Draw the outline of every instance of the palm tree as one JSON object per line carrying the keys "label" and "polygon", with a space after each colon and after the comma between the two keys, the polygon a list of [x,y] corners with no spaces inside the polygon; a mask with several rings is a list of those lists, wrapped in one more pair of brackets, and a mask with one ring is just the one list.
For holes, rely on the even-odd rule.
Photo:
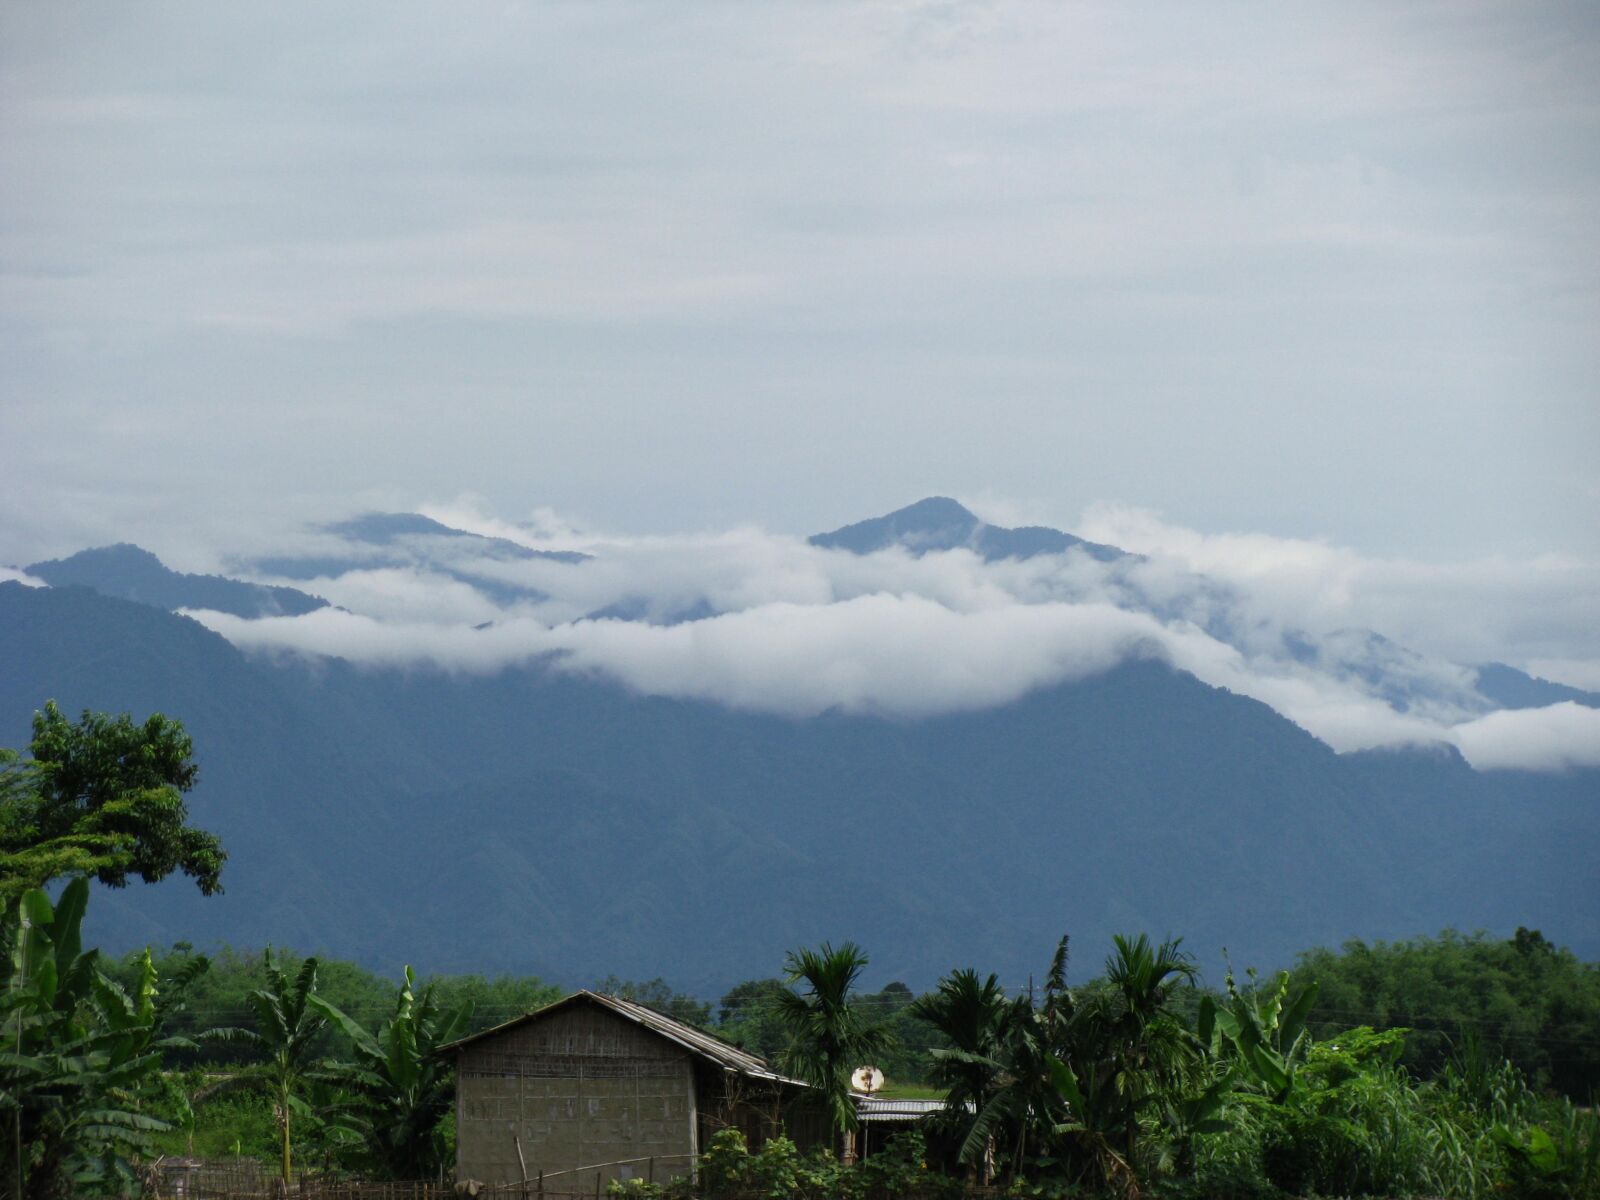
{"label": "palm tree", "polygon": [[1127,1196],[1137,1193],[1134,1159],[1141,1114],[1180,1093],[1194,1073],[1199,1046],[1167,1010],[1173,991],[1195,973],[1176,941],[1153,948],[1146,937],[1115,939],[1115,951],[1106,961],[1104,986],[1075,993],[1067,987],[1068,938],[1060,939],[1037,1008],[1031,996],[1019,997],[1000,1018],[993,1048],[988,1054],[947,1054],[946,1061],[960,1063],[991,1083],[987,1101],[980,1105],[962,1148],[962,1159],[973,1163],[992,1141],[1005,1148],[1006,1172],[1013,1180],[1022,1174],[1029,1154],[1050,1159],[1083,1184],[1106,1184]]}
{"label": "palm tree", "polygon": [[449,1068],[437,1055],[438,1048],[459,1036],[467,1023],[470,1004],[443,1012],[435,1001],[431,984],[417,999],[412,969],[406,966],[394,1013],[376,1037],[333,1005],[313,995],[309,1002],[337,1024],[353,1043],[359,1061],[339,1071],[336,1076],[357,1095],[360,1119],[369,1151],[381,1172],[394,1179],[421,1179],[431,1177],[442,1164],[444,1151],[437,1127],[454,1100],[454,1081]]}
{"label": "palm tree", "polygon": [[1050,1009],[1036,1010],[1031,994],[1013,999],[1002,1019],[994,1060],[994,1088],[987,1103],[979,1109],[960,1151],[961,1159],[972,1164],[988,1154],[992,1145],[1003,1149],[1006,1173],[1013,1181],[1021,1175],[1026,1155],[1048,1150],[1056,1125],[1066,1118],[1065,1103],[1053,1080],[1052,1068],[1058,1063],[1053,1047]]}
{"label": "palm tree", "polygon": [[993,1058],[1002,1039],[1009,1003],[996,975],[991,974],[983,981],[973,969],[959,969],[942,979],[935,991],[916,999],[910,1007],[911,1015],[932,1025],[949,1045],[932,1049],[933,1065],[929,1081],[945,1088],[951,1105],[957,1107],[970,1103],[981,1109],[994,1089],[997,1073]]}
{"label": "palm tree", "polygon": [[[1010,1037],[1012,1024],[1024,1014],[1006,996],[994,973],[983,979],[972,969],[958,969],[940,981],[937,989],[912,1003],[910,1013],[935,1028],[947,1044],[929,1051],[933,1060],[929,1081],[946,1089],[945,1119],[957,1125],[963,1144],[978,1114],[982,1113],[1003,1083],[1000,1055]],[[983,1146],[975,1150],[987,1159],[990,1143],[986,1139]]]}
{"label": "palm tree", "polygon": [[850,991],[869,960],[859,945],[847,941],[836,949],[826,942],[818,950],[804,949],[789,953],[784,964],[789,984],[805,984],[804,993],[788,989],[776,997],[776,1010],[792,1038],[784,1059],[786,1067],[816,1090],[834,1132],[841,1136],[856,1127],[857,1119],[848,1079],[853,1068],[868,1063],[888,1047],[888,1036],[880,1027],[867,1023],[850,1000]]}
{"label": "palm tree", "polygon": [[268,947],[262,958],[268,986],[248,994],[256,1019],[256,1029],[224,1028],[208,1031],[206,1039],[241,1043],[258,1051],[265,1059],[223,1082],[196,1094],[196,1103],[227,1092],[251,1088],[264,1088],[272,1097],[280,1132],[280,1169],[285,1188],[291,1183],[292,1165],[291,1119],[296,1111],[308,1120],[314,1116],[300,1095],[312,1071],[314,1044],[330,1023],[327,1008],[315,994],[319,964],[315,956],[305,959],[292,983]]}
{"label": "palm tree", "polygon": [[1158,1107],[1188,1089],[1196,1080],[1202,1055],[1193,1035],[1167,1009],[1175,990],[1195,977],[1196,970],[1176,939],[1154,947],[1143,933],[1136,938],[1114,937],[1115,951],[1105,962],[1105,988],[1065,1007],[1054,1034],[1059,1058],[1051,1073],[1072,1114],[1056,1128],[1056,1132],[1089,1157],[1105,1180],[1131,1195],[1137,1191],[1135,1172],[1140,1117],[1147,1109]]}

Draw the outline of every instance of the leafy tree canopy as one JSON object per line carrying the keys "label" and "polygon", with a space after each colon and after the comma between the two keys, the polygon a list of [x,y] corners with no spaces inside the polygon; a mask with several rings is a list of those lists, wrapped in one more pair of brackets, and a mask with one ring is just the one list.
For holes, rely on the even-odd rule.
{"label": "leafy tree canopy", "polygon": [[612,975],[594,985],[596,991],[634,1001],[672,1018],[694,1026],[707,1029],[711,1028],[711,1004],[674,991],[662,978],[641,982],[620,979]]}
{"label": "leafy tree canopy", "polygon": [[1402,1064],[1423,1078],[1435,1075],[1467,1037],[1477,1038],[1489,1054],[1508,1058],[1533,1080],[1583,1102],[1600,1090],[1600,964],[1582,962],[1570,951],[1555,946],[1538,931],[1521,928],[1509,940],[1448,930],[1438,936],[1391,942],[1347,941],[1339,951],[1320,949],[1301,954],[1295,972],[1296,981],[1315,981],[1320,987],[1309,1021],[1319,1037],[1354,1024],[1409,1028]]}
{"label": "leafy tree canopy", "polygon": [[226,855],[217,836],[189,826],[183,794],[193,787],[198,770],[192,759],[192,742],[179,722],[156,713],[139,725],[126,713],[115,716],[85,711],[78,722],[70,722],[51,701],[34,717],[30,759],[24,760],[13,751],[0,751],[0,897],[8,901],[67,874],[90,874],[105,886],[124,887],[132,876],[152,883],[178,870],[194,878],[203,894],[218,893]]}

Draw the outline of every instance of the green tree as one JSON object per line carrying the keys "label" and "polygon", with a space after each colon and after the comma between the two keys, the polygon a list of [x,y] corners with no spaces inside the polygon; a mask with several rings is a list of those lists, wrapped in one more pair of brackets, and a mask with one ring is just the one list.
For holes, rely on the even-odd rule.
{"label": "green tree", "polygon": [[316,996],[319,961],[314,957],[305,959],[293,979],[281,968],[269,947],[262,956],[267,985],[250,993],[248,999],[255,1012],[255,1028],[227,1027],[209,1030],[207,1039],[245,1045],[262,1059],[195,1097],[196,1103],[242,1089],[263,1089],[271,1096],[279,1131],[280,1173],[286,1187],[290,1182],[293,1168],[292,1127],[296,1117],[309,1124],[320,1118],[302,1094],[316,1066],[317,1041],[331,1021],[327,1005]]}
{"label": "green tree", "polygon": [[1140,1125],[1198,1082],[1199,1046],[1172,1011],[1175,991],[1193,978],[1194,968],[1175,941],[1154,946],[1142,935],[1132,939],[1118,936],[1102,982],[1077,994],[1067,986],[1068,938],[1061,939],[1048,972],[1041,1003],[1036,1009],[1032,996],[1018,998],[1001,1010],[992,977],[987,987],[978,984],[976,974],[947,978],[940,992],[959,1001],[962,1020],[951,1025],[970,1049],[936,1052],[936,1059],[967,1094],[981,1090],[987,1097],[971,1122],[961,1150],[962,1160],[975,1165],[995,1149],[1003,1154],[1003,1169],[1012,1180],[1024,1176],[1031,1160],[1078,1184],[1136,1191]]}
{"label": "green tree", "polygon": [[82,950],[80,928],[90,890],[86,877],[70,881],[54,906],[42,890],[27,891],[8,914],[0,931],[9,961],[9,979],[0,1000],[0,1119],[6,1128],[0,1153],[0,1194],[32,1200],[124,1191],[132,1180],[125,1156],[147,1145],[150,1134],[169,1127],[142,1109],[158,1083],[161,1051],[155,1003],[157,974],[149,955],[144,955],[137,983],[130,994],[98,970],[96,950]]}
{"label": "green tree", "polygon": [[869,959],[854,942],[845,942],[836,949],[826,942],[818,949],[801,949],[786,956],[785,969],[790,984],[804,984],[803,993],[788,989],[776,998],[779,1012],[792,1038],[784,1059],[786,1067],[815,1089],[835,1132],[841,1136],[858,1124],[848,1077],[856,1067],[870,1063],[888,1046],[882,1027],[866,1019],[851,999],[851,991]]}
{"label": "green tree", "polygon": [[178,870],[194,878],[204,895],[221,891],[219,879],[226,855],[217,836],[190,827],[183,794],[192,788],[197,775],[192,743],[180,723],[155,713],[139,726],[125,713],[114,717],[87,711],[73,724],[50,702],[34,718],[30,761],[8,751],[0,758],[0,897],[7,900],[64,875],[87,873],[106,886],[124,887],[131,876],[153,883]]}
{"label": "green tree", "polygon": [[1293,973],[1297,984],[1314,981],[1320,986],[1308,1023],[1319,1039],[1354,1024],[1409,1028],[1402,1065],[1423,1079],[1436,1075],[1466,1038],[1475,1036],[1492,1059],[1507,1057],[1539,1085],[1552,1088],[1585,1105],[1600,1092],[1600,986],[1600,963],[1585,962],[1536,931],[1520,927],[1510,939],[1446,930],[1438,936],[1391,942],[1347,941],[1340,950],[1318,949],[1301,955]]}
{"label": "green tree", "polygon": [[789,990],[782,980],[773,978],[742,981],[723,995],[719,1003],[717,1032],[724,1038],[772,1062],[777,1062],[788,1045],[789,1032],[779,1012],[779,997]]}
{"label": "green tree", "polygon": [[454,1080],[449,1066],[438,1055],[439,1047],[464,1034],[470,1012],[464,1008],[440,1010],[431,987],[425,988],[419,999],[414,993],[414,977],[408,965],[396,999],[395,1010],[374,1036],[362,1025],[319,996],[312,995],[309,1002],[331,1020],[352,1040],[357,1062],[334,1073],[336,1078],[355,1094],[358,1127],[378,1174],[390,1179],[421,1179],[433,1177],[444,1165],[446,1148],[439,1126],[454,1101]]}
{"label": "green tree", "polygon": [[1196,970],[1176,939],[1153,945],[1145,934],[1132,938],[1114,936],[1114,952],[1105,960],[1105,987],[1080,1005],[1065,1004],[1053,1038],[1060,1050],[1061,1066],[1053,1073],[1074,1111],[1072,1119],[1057,1130],[1086,1145],[1108,1179],[1136,1170],[1141,1117],[1183,1091],[1194,1079],[1200,1056],[1197,1042],[1170,1010],[1176,989],[1193,982]]}
{"label": "green tree", "polygon": [[[469,1014],[463,1036],[541,1008],[560,999],[564,989],[533,976],[502,975],[490,978],[479,975],[431,975],[424,980],[424,987],[432,989],[435,1003],[441,1011],[461,1008]],[[329,992],[328,998],[348,1012],[353,1011]]]}
{"label": "green tree", "polygon": [[633,1001],[686,1024],[709,1029],[711,1022],[711,1004],[675,991],[661,978],[640,982],[623,980],[613,975],[595,984],[594,991]]}
{"label": "green tree", "polygon": [[960,969],[941,980],[937,989],[913,1002],[911,1014],[935,1028],[947,1045],[932,1048],[931,1081],[945,1089],[947,1105],[951,1110],[982,1112],[998,1087],[1000,1072],[997,1060],[1015,1010],[995,974],[982,980],[974,969]]}

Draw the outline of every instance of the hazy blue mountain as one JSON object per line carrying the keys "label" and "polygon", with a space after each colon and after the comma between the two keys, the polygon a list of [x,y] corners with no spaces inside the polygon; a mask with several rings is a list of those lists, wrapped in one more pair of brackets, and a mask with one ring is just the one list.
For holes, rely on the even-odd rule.
{"label": "hazy blue mountain", "polygon": [[437,537],[468,545],[475,554],[502,560],[547,559],[571,563],[583,561],[590,556],[576,552],[535,550],[507,539],[485,536],[454,528],[417,513],[369,513],[349,520],[327,524],[322,529],[352,541],[377,546],[403,544],[418,538]]}
{"label": "hazy blue mountain", "polygon": [[738,978],[771,973],[792,946],[854,936],[870,947],[876,970],[921,986],[955,965],[982,965],[1020,983],[1066,930],[1093,960],[1115,930],[1181,934],[1210,969],[1227,945],[1236,964],[1279,965],[1302,946],[1464,927],[1508,931],[1524,923],[1591,957],[1600,952],[1600,770],[1556,776],[1473,771],[1454,753],[1336,754],[1266,707],[1148,661],[1033,694],[1005,707],[911,722],[840,714],[798,721],[694,702],[641,696],[600,680],[562,675],[545,664],[482,676],[357,668],[341,661],[251,660],[192,620],[88,591],[0,585],[0,746],[25,744],[29,714],[48,697],[68,708],[170,712],[192,729],[203,769],[191,810],[229,846],[225,896],[206,899],[180,879],[96,897],[95,930],[113,948],[183,939],[322,948],[382,967],[533,969],[567,980],[660,975],[705,993]]}
{"label": "hazy blue mountain", "polygon": [[958,502],[946,497],[929,497],[892,513],[812,536],[808,542],[819,547],[843,549],[860,555],[899,545],[918,556],[927,552],[963,548],[970,549],[988,561],[1061,553],[1075,548],[1105,562],[1125,556],[1118,548],[1092,543],[1055,529],[1037,526],[1008,528],[986,524]]}
{"label": "hazy blue mountain", "polygon": [[337,536],[351,545],[349,553],[302,556],[271,556],[253,561],[260,573],[296,579],[336,576],[352,570],[415,565],[419,564],[453,567],[468,557],[501,561],[550,560],[571,563],[583,561],[590,556],[575,552],[535,550],[505,539],[489,537],[453,528],[416,513],[372,513],[319,527],[321,532]]}
{"label": "hazy blue mountain", "polygon": [[327,600],[292,588],[268,586],[212,575],[190,574],[171,571],[153,554],[135,545],[124,543],[82,551],[64,559],[39,562],[25,568],[27,573],[54,586],[81,585],[107,595],[169,609],[188,608],[220,611],[247,618],[284,615],[295,616],[327,606]]}
{"label": "hazy blue mountain", "polygon": [[705,596],[684,604],[663,604],[648,596],[630,596],[587,614],[587,619],[632,621],[667,626],[705,619],[718,615],[718,611]]}
{"label": "hazy blue mountain", "polygon": [[250,569],[261,574],[299,580],[337,577],[351,571],[402,568],[417,568],[441,574],[472,586],[501,605],[545,599],[543,592],[483,573],[480,565],[537,560],[576,563],[591,557],[577,552],[535,550],[506,539],[489,537],[457,529],[416,513],[370,513],[351,519],[320,526],[320,532],[339,538],[346,545],[343,550],[298,556],[270,556],[250,561]]}
{"label": "hazy blue mountain", "polygon": [[1516,709],[1542,707],[1570,700],[1589,707],[1600,707],[1600,693],[1590,692],[1534,676],[1503,663],[1489,663],[1477,668],[1477,690],[1499,708]]}

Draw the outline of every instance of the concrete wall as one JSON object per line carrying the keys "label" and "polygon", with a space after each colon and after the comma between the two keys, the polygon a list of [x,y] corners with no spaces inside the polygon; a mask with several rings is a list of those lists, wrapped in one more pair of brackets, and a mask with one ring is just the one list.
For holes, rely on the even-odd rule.
{"label": "concrete wall", "polygon": [[[658,1156],[657,1180],[687,1172],[687,1159],[667,1157],[696,1152],[694,1081],[689,1053],[598,1006],[576,1005],[464,1048],[459,1055],[457,1094],[457,1179],[515,1183],[522,1177],[515,1140],[519,1137],[529,1176],[624,1159]],[[582,1190],[594,1187],[595,1172],[552,1180],[552,1188]],[[604,1179],[645,1176],[646,1163],[600,1172]]]}

